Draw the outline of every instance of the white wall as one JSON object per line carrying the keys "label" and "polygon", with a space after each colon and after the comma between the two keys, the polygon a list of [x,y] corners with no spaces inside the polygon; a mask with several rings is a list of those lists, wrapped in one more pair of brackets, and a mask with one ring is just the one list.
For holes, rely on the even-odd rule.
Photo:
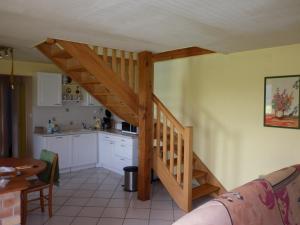
{"label": "white wall", "polygon": [[300,130],[264,127],[263,124],[264,76],[270,76],[300,74],[300,44],[288,46],[229,54],[214,54],[160,62],[155,64],[155,92],[158,96],[184,125],[192,125],[194,129],[194,150],[227,189],[231,189],[246,182],[256,178],[261,174],[265,174],[289,165],[300,163]]}

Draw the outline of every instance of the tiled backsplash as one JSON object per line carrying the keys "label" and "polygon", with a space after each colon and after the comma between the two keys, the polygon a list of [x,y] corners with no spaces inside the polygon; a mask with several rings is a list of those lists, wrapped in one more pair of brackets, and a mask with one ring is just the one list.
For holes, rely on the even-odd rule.
{"label": "tiled backsplash", "polygon": [[98,117],[102,118],[104,114],[104,108],[100,107],[86,107],[74,104],[60,107],[40,107],[34,106],[32,114],[33,123],[33,127],[38,126],[47,127],[48,121],[55,119],[54,123],[58,124],[62,129],[73,129],[82,128],[82,121],[88,125],[94,125],[95,121],[93,118]]}

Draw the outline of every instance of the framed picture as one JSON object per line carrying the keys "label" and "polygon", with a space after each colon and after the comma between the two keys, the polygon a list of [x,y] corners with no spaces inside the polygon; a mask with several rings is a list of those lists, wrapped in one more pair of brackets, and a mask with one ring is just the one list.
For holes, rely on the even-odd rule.
{"label": "framed picture", "polygon": [[300,93],[299,89],[300,81],[300,75],[294,75],[292,76],[283,76],[265,77],[264,96],[264,126],[273,127],[300,129],[299,122],[299,109]]}

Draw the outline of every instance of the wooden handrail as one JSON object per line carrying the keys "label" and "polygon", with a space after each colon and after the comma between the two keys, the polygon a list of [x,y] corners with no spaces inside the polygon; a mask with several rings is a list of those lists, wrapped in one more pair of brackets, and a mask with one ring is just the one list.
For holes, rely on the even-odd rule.
{"label": "wooden handrail", "polygon": [[167,108],[157,97],[154,93],[153,95],[153,102],[157,105],[161,112],[165,114],[168,119],[173,123],[176,128],[181,130],[183,133],[184,127],[173,115]]}
{"label": "wooden handrail", "polygon": [[[154,149],[154,169],[161,171],[156,171],[162,181],[173,198],[180,207],[186,211],[190,211],[192,206],[192,167],[193,163],[192,138],[192,127],[184,127],[171,113],[157,97],[153,93],[154,115],[154,129],[155,133],[154,137],[156,145]],[[178,198],[178,196],[183,196],[182,198]]]}

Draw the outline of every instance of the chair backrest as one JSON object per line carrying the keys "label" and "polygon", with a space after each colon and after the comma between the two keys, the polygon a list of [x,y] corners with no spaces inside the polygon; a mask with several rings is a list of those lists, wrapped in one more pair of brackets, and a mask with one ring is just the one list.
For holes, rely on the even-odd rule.
{"label": "chair backrest", "polygon": [[58,154],[55,153],[47,150],[43,149],[41,153],[40,159],[46,162],[47,164],[47,168],[42,172],[38,175],[39,179],[45,182],[51,184],[55,184],[53,183],[58,182],[59,177],[58,164]]}
{"label": "chair backrest", "polygon": [[51,169],[50,182],[48,183],[53,184],[54,184],[55,175],[57,164],[58,166],[58,154],[55,154],[53,159]]}

